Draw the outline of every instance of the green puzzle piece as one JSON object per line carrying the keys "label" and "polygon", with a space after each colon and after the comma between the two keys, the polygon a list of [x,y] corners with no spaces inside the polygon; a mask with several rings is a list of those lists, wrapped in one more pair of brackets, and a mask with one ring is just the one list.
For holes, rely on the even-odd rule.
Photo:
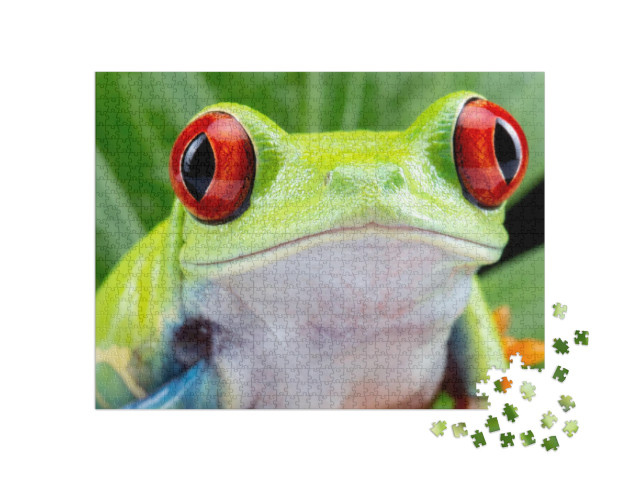
{"label": "green puzzle piece", "polygon": [[520,391],[522,394],[523,399],[525,399],[531,401],[532,399],[535,395],[535,391],[536,387],[532,384],[526,381],[524,381],[520,389]]}
{"label": "green puzzle piece", "polygon": [[433,422],[432,425],[431,432],[433,432],[435,436],[442,436],[444,432],[446,429],[446,422],[444,421]]}
{"label": "green puzzle piece", "polygon": [[528,446],[536,443],[532,430],[528,430],[527,433],[521,433],[520,436],[523,446],[527,447]]}
{"label": "green puzzle piece", "polygon": [[568,437],[572,437],[578,430],[579,429],[577,421],[573,420],[569,421],[565,421],[565,425],[562,431],[566,433]]}
{"label": "green puzzle piece", "polygon": [[557,318],[563,319],[565,318],[565,314],[567,311],[567,307],[568,306],[557,303],[553,305],[554,311],[554,312],[553,316]]}
{"label": "green puzzle piece", "polygon": [[582,331],[576,330],[575,332],[575,336],[574,340],[575,344],[589,345],[588,344],[588,339],[589,331]]}
{"label": "green puzzle piece", "polygon": [[483,433],[476,429],[475,434],[471,435],[471,438],[473,438],[473,443],[476,448],[486,445],[486,442]]}
{"label": "green puzzle piece", "polygon": [[499,423],[498,419],[492,416],[489,416],[485,425],[488,429],[490,433],[492,432],[499,431],[500,429]]}
{"label": "green puzzle piece", "polygon": [[554,342],[553,346],[558,354],[565,354],[569,353],[569,350],[568,341],[563,340],[559,338],[554,338]]}
{"label": "green puzzle piece", "polygon": [[511,388],[513,381],[509,380],[507,377],[503,377],[499,380],[495,381],[495,384],[494,382],[495,387],[494,391],[497,392],[506,393],[507,390]]}
{"label": "green puzzle piece", "polygon": [[563,408],[564,412],[568,412],[571,408],[575,408],[576,404],[573,400],[571,396],[568,396],[562,395],[559,401],[558,401],[560,405]]}
{"label": "green puzzle piece", "polygon": [[556,451],[559,446],[558,440],[557,440],[556,436],[550,436],[549,438],[545,439],[544,440],[542,444],[543,447],[548,451],[552,450]]}
{"label": "green puzzle piece", "polygon": [[514,446],[513,439],[516,437],[510,432],[506,433],[502,433],[500,436],[501,441],[501,445],[503,448],[509,446]]}
{"label": "green puzzle piece", "polygon": [[505,404],[503,411],[503,415],[507,417],[507,419],[511,422],[515,422],[515,419],[519,416],[517,413],[518,408],[510,404]]}
{"label": "green puzzle piece", "polygon": [[460,424],[456,424],[452,425],[452,429],[454,436],[454,437],[458,438],[462,436],[467,436],[468,434],[467,430],[465,429],[466,427],[466,423],[458,423]]}
{"label": "green puzzle piece", "polygon": [[551,411],[548,411],[548,413],[543,415],[541,422],[542,422],[542,427],[545,428],[551,429],[551,428],[555,423],[558,419],[555,415],[553,415]]}
{"label": "green puzzle piece", "polygon": [[559,381],[560,382],[564,382],[568,373],[569,373],[569,370],[561,367],[562,366],[557,366],[557,367],[553,375],[553,379],[555,379]]}

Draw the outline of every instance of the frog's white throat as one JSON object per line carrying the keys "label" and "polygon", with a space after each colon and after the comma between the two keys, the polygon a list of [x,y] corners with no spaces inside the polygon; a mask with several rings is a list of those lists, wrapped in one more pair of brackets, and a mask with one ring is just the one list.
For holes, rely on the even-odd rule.
{"label": "frog's white throat", "polygon": [[479,266],[479,260],[420,242],[383,236],[366,236],[313,246],[281,259],[238,274],[186,280],[184,292],[185,315],[208,319],[219,325],[225,335],[214,341],[213,363],[221,380],[222,407],[419,407],[429,403],[440,387],[447,359],[447,342],[453,323],[467,305],[472,277]]}

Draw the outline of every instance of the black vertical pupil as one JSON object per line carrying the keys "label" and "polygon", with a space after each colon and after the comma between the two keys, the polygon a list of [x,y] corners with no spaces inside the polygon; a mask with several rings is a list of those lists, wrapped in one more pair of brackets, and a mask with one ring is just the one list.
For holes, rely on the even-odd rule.
{"label": "black vertical pupil", "polygon": [[494,132],[494,149],[497,160],[504,177],[508,185],[518,172],[521,159],[521,149],[519,140],[516,133],[510,125],[506,123],[503,119],[497,117]]}
{"label": "black vertical pupil", "polygon": [[213,150],[208,139],[204,133],[201,133],[193,139],[186,148],[182,158],[181,168],[183,181],[190,194],[199,202],[203,198],[213,178],[215,170],[215,158]]}

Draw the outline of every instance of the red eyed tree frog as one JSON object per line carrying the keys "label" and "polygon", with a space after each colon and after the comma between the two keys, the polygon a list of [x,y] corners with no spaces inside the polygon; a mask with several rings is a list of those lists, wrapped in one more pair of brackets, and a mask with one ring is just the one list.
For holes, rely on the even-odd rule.
{"label": "red eyed tree frog", "polygon": [[170,155],[169,176],[177,198],[170,215],[124,256],[97,292],[96,399],[99,407],[290,408],[372,408],[429,407],[444,386],[457,386],[460,394],[475,394],[475,383],[491,366],[500,367],[505,361],[498,327],[483,299],[475,273],[481,266],[496,262],[509,238],[503,226],[505,203],[522,181],[528,162],[527,140],[520,126],[507,111],[471,92],[456,92],[435,102],[405,131],[387,132],[366,131],[288,134],[265,116],[245,106],[223,102],[206,108],[194,117],[178,137]]}

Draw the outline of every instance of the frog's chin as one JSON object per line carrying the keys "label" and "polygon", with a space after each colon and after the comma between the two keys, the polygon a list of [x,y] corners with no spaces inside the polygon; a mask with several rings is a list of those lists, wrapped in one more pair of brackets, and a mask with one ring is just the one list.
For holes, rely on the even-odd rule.
{"label": "frog's chin", "polygon": [[452,256],[468,259],[469,263],[479,266],[498,262],[503,249],[417,227],[403,225],[387,226],[372,222],[358,227],[342,227],[328,230],[291,240],[260,251],[244,254],[231,259],[212,262],[192,262],[182,261],[182,267],[186,274],[212,277],[232,275],[250,271],[262,266],[285,259],[312,248],[330,244],[336,245],[369,239],[379,239],[394,240],[402,243],[415,244],[416,248],[429,246]]}

